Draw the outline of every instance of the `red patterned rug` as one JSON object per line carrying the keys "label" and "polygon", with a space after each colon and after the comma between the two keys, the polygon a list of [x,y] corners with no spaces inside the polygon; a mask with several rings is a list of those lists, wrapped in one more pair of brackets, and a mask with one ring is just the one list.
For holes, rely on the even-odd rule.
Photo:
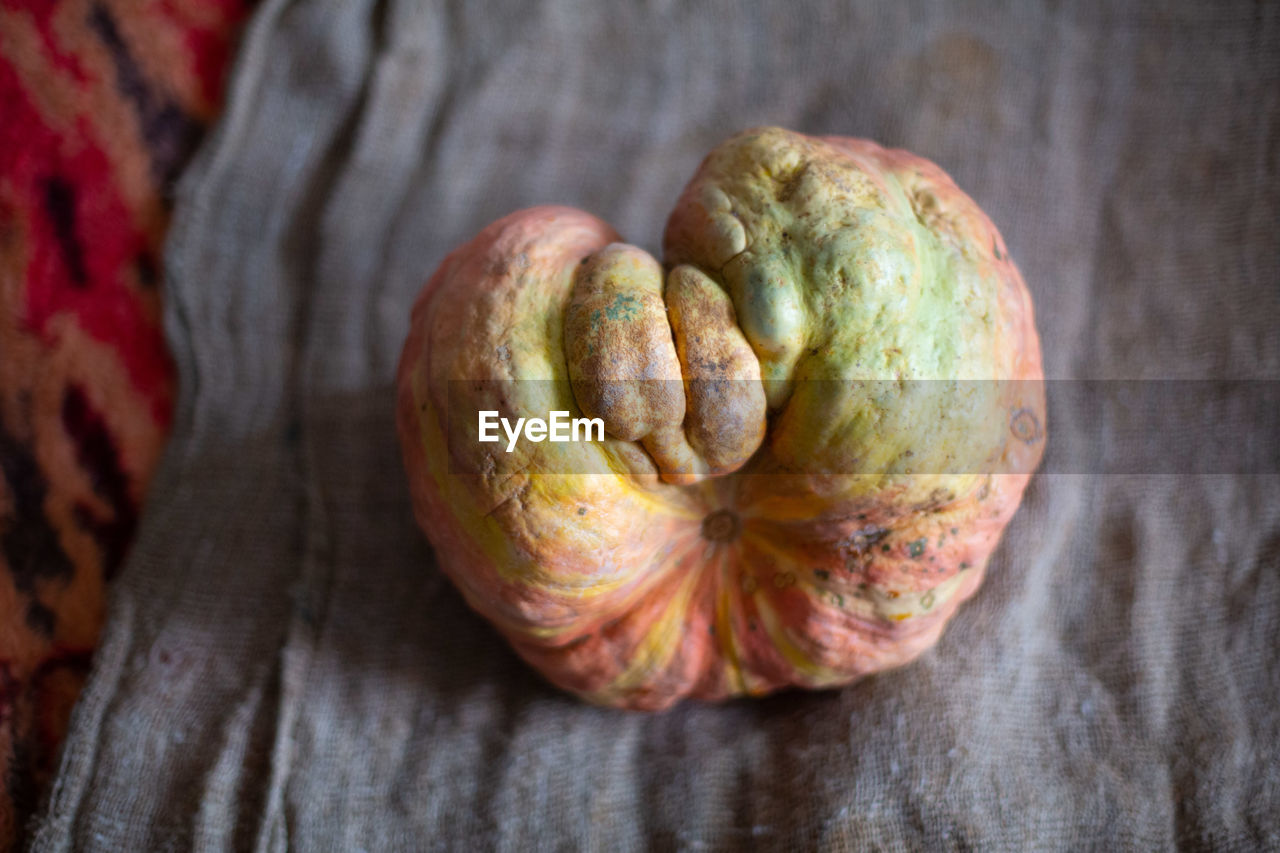
{"label": "red patterned rug", "polygon": [[0,0],[0,772],[0,850],[16,845],[53,772],[69,715],[87,673],[105,611],[105,588],[128,550],[143,496],[169,429],[174,391],[173,369],[161,328],[161,250],[174,182],[218,109],[234,38],[250,0]]}

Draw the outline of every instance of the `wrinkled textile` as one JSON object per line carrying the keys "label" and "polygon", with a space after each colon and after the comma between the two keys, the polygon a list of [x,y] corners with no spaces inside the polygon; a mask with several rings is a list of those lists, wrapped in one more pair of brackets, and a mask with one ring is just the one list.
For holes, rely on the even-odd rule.
{"label": "wrinkled textile", "polygon": [[[1247,848],[1280,846],[1280,475],[1097,473],[1092,458],[1193,456],[1198,437],[1164,423],[1120,434],[1142,448],[1082,442],[1088,411],[1050,408],[1050,473],[1037,474],[980,591],[920,662],[840,691],[783,695],[649,716],[588,707],[540,682],[444,581],[412,519],[393,426],[393,375],[414,295],[447,251],[499,215],[533,203],[569,203],[605,217],[631,242],[655,251],[667,209],[703,154],[735,129],[762,123],[875,139],[924,154],[946,168],[997,222],[1035,297],[1048,375],[1057,378],[1204,379],[1280,378],[1277,142],[1280,95],[1280,6],[1129,3],[1104,11],[1057,5],[688,4],[334,2],[267,2],[253,20],[238,58],[225,115],[182,183],[168,249],[166,322],[181,387],[173,436],[148,499],[135,546],[113,590],[106,632],[71,730],[36,849],[736,848],[740,847]],[[1218,435],[1273,442],[1246,422],[1222,422]]]}

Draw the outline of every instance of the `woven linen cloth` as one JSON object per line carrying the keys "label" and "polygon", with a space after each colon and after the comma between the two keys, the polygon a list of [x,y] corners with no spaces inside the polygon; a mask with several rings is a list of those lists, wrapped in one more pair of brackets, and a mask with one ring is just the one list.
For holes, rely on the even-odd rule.
{"label": "woven linen cloth", "polygon": [[[1205,437],[1159,421],[1138,432],[1092,428],[1088,409],[1050,406],[1050,455],[992,562],[986,584],[918,663],[837,691],[785,694],[648,715],[590,707],[545,685],[451,589],[412,518],[393,422],[393,376],[414,296],[445,253],[502,213],[538,203],[571,203],[604,217],[631,242],[656,251],[668,208],[704,153],[736,130],[759,124],[876,139],[934,159],[993,216],[1034,293],[1048,376],[1057,379],[1259,380],[1280,378],[1280,166],[1280,5],[1247,3],[995,4],[499,2],[271,2],[258,9],[239,52],[223,119],[182,181],[167,249],[166,322],[181,384],[174,434],[150,492],[136,543],[113,590],[107,626],[34,842],[35,850],[734,849],[740,848],[1237,849],[1280,845],[1280,464],[1248,473],[1181,470]],[[1216,424],[1218,439],[1260,441],[1265,464],[1280,440],[1243,416]],[[1118,474],[1095,461],[1133,455],[1170,465]]]}

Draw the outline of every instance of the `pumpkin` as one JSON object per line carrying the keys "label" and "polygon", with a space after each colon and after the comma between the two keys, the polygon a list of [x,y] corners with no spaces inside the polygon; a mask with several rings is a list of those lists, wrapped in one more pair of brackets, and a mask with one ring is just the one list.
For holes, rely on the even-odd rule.
{"label": "pumpkin", "polygon": [[[919,157],[864,141],[762,128],[736,135],[709,154],[679,198],[665,228],[662,264],[589,214],[560,206],[511,213],[445,258],[416,301],[398,372],[397,424],[417,519],[433,544],[441,566],[469,602],[548,680],[597,704],[659,710],[687,696],[711,701],[794,686],[825,689],[908,662],[933,645],[959,604],[972,595],[1044,449],[1045,423],[1041,359],[1029,293],[991,220],[938,167]],[[507,433],[559,411],[585,426],[575,441],[550,441],[544,428]]]}

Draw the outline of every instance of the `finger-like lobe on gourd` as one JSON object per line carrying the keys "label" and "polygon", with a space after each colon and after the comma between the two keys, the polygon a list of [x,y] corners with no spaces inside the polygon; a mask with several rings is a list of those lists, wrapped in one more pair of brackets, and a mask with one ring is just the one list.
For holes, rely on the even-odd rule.
{"label": "finger-like lobe on gourd", "polygon": [[582,260],[575,274],[572,294],[565,317],[565,348],[571,382],[578,402],[589,416],[603,418],[607,432],[623,440],[640,440],[658,428],[681,422],[684,415],[684,395],[674,380],[680,380],[680,368],[666,319],[661,266],[649,255],[635,246],[612,244]]}
{"label": "finger-like lobe on gourd", "polygon": [[695,455],[684,436],[685,398],[681,371],[663,299],[663,275],[659,263],[643,250],[626,244],[612,244],[583,259],[575,273],[571,298],[565,316],[565,353],[574,396],[586,416],[602,418],[606,432],[625,441],[642,441],[666,480],[703,475],[707,466]]}
{"label": "finger-like lobe on gourd", "polygon": [[666,300],[678,356],[683,371],[688,412],[685,431],[689,442],[715,475],[731,472],[745,463],[762,443],[766,428],[766,402],[759,362],[738,324],[732,301],[719,285],[694,266],[678,265],[667,278]]}
{"label": "finger-like lobe on gourd", "polygon": [[743,333],[759,357],[766,394],[771,408],[779,408],[790,395],[792,374],[805,346],[808,321],[802,292],[787,258],[781,254],[760,256],[750,250],[738,255],[725,266],[723,274],[737,311]]}

